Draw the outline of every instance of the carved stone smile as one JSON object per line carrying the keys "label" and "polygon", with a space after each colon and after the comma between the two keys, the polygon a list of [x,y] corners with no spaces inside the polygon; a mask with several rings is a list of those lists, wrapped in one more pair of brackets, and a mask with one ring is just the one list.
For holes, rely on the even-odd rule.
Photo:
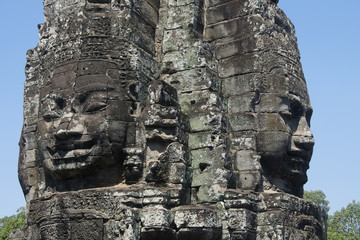
{"label": "carved stone smile", "polygon": [[60,142],[62,141],[57,142],[54,148],[55,151],[69,151],[77,149],[89,149],[93,147],[95,143],[95,141],[93,140],[83,141],[85,140],[76,140],[72,141],[68,141]]}
{"label": "carved stone smile", "polygon": [[59,152],[54,154],[53,159],[55,161],[63,159],[73,159],[81,157],[85,157],[89,155],[91,153],[91,149],[77,149],[66,152]]}
{"label": "carved stone smile", "polygon": [[61,141],[57,141],[55,145],[51,147],[47,147],[48,152],[52,155],[52,159],[55,161],[63,160],[67,160],[87,157],[91,152],[93,148],[96,144],[96,141],[93,139],[89,140],[75,140]]}

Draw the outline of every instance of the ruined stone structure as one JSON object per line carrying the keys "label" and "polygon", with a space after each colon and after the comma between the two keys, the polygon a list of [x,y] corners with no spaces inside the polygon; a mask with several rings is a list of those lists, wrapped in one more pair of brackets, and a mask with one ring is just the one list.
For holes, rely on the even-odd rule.
{"label": "ruined stone structure", "polygon": [[40,39],[38,45],[27,53],[26,77],[24,100],[24,123],[20,144],[19,177],[27,202],[27,224],[13,239],[124,239],[128,240],[177,239],[215,240],[226,239],[326,239],[326,213],[316,205],[301,198],[314,143],[309,124],[312,111],[301,66],[294,27],[274,0],[43,0],[45,20],[39,27]]}

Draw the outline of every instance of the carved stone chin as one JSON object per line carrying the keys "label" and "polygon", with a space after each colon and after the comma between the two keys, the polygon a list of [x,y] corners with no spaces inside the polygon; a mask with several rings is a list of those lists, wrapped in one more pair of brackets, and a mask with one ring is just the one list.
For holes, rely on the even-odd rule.
{"label": "carved stone chin", "polygon": [[34,49],[28,51],[24,100],[24,123],[20,143],[19,178],[27,203],[27,222],[24,228],[15,235],[13,239],[124,239],[134,240],[173,239],[225,240],[230,239],[326,239],[326,213],[320,207],[301,198],[314,145],[314,139],[310,129],[311,107],[300,59],[294,27],[274,0],[197,1],[190,3],[153,0],[136,1],[94,0],[71,0],[62,1],[44,0],[44,23],[39,26],[40,41]]}

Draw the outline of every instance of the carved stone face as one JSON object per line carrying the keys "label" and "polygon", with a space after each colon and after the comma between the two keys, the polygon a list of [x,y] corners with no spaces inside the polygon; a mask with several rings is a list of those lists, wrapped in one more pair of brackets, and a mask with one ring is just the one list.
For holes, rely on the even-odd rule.
{"label": "carved stone face", "polygon": [[[90,69],[95,63],[85,63],[81,70],[70,64],[56,70],[48,83],[41,90],[40,111],[40,117],[37,130],[39,155],[43,166],[46,172],[55,178],[70,178],[80,175],[86,175],[107,168],[122,164],[125,158],[123,150],[127,145],[134,142],[135,126],[132,115],[134,104],[126,90],[131,85],[131,81],[116,81],[107,74],[109,66],[103,66],[98,74],[92,74]],[[105,65],[100,62],[94,66]]]}
{"label": "carved stone face", "polygon": [[309,163],[311,158],[314,144],[313,134],[310,130],[310,120],[312,113],[312,109],[309,103],[307,94],[302,98],[295,94],[290,90],[288,94],[282,93],[264,94],[259,105],[259,133],[257,139],[257,145],[258,151],[261,156],[261,161],[265,174],[275,186],[281,189],[296,195],[301,195],[302,187],[307,181],[307,177],[306,172],[309,167]]}

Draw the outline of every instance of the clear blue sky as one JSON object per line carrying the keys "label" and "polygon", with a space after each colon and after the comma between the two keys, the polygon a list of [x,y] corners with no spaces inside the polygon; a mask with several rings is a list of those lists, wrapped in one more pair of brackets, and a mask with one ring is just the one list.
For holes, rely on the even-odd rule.
{"label": "clear blue sky", "polygon": [[[360,201],[360,154],[356,151],[360,149],[360,109],[359,105],[360,85],[359,69],[360,65],[360,19],[358,11],[360,7],[360,0],[349,0],[345,2],[340,2],[336,0],[322,0],[310,1],[280,0],[279,5],[293,22],[296,28],[303,66],[309,89],[314,112],[312,120],[312,130],[315,136],[316,143],[309,173],[309,181],[305,186],[306,190],[323,190],[330,202],[330,213],[343,207],[353,200]],[[26,205],[17,178],[18,143],[22,125],[22,101],[23,85],[25,78],[24,71],[26,50],[35,47],[38,40],[37,29],[37,24],[43,22],[42,7],[42,0],[24,0],[10,1],[0,0],[0,24],[1,28],[0,47],[0,77],[2,86],[0,97],[1,111],[0,124],[2,136],[0,140],[1,163],[0,172],[1,195],[0,200],[0,217],[14,214],[17,208]]]}

